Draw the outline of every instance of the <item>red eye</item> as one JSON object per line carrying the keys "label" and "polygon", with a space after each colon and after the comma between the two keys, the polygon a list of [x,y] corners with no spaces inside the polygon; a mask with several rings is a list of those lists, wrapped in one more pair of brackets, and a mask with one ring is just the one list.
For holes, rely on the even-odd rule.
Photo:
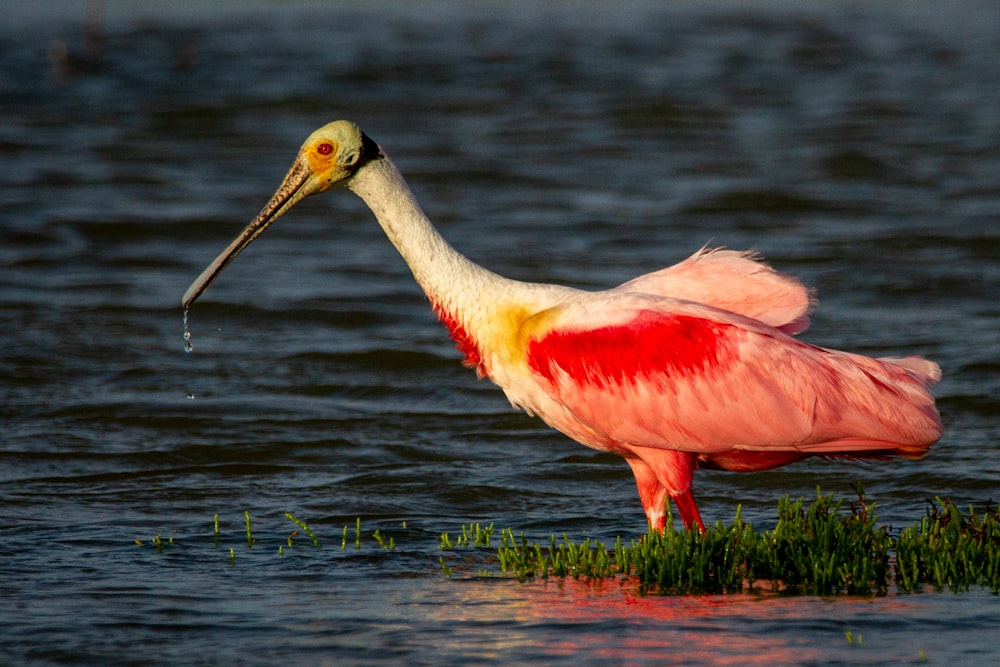
{"label": "red eye", "polygon": [[333,152],[333,148],[332,144],[328,143],[322,143],[317,146],[317,152],[322,155],[329,155]]}

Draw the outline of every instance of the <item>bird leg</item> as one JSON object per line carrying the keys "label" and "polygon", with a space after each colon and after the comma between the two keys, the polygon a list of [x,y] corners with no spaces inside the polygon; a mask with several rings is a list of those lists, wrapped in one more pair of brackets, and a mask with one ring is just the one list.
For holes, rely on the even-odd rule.
{"label": "bird leg", "polygon": [[653,470],[643,461],[637,458],[625,458],[633,471],[638,491],[650,528],[663,532],[666,524],[666,517],[665,513],[667,490],[659,481]]}
{"label": "bird leg", "polygon": [[665,511],[667,495],[672,499],[685,528],[689,530],[697,528],[703,534],[705,530],[691,488],[691,484],[696,457],[690,453],[673,450],[646,448],[633,448],[634,452],[642,457],[631,457],[625,458],[632,469],[641,501],[651,528],[662,532],[666,525]]}
{"label": "bird leg", "polygon": [[689,487],[689,489],[677,495],[672,495],[671,498],[677,508],[679,514],[686,529],[691,530],[696,527],[701,534],[705,534],[705,528],[703,523],[692,492]]}

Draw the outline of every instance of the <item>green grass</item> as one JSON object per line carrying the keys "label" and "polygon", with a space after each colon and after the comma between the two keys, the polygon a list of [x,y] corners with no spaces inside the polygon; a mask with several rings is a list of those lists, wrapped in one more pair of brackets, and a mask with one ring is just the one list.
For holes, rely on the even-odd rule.
{"label": "green grass", "polygon": [[[284,516],[302,529],[312,540],[314,546],[319,547],[319,540],[315,533],[310,529],[306,523],[298,519],[291,514],[286,512]],[[288,537],[288,545],[289,547],[293,546],[293,538],[295,534],[294,533]]]}
{"label": "green grass", "polygon": [[623,546],[619,537],[613,548],[587,540],[575,545],[566,536],[543,547],[505,530],[497,556],[501,569],[521,579],[557,577],[600,579],[615,577],[634,579],[642,592],[665,594],[710,594],[760,590],[818,595],[885,595],[893,585],[900,592],[919,592],[930,586],[937,590],[965,591],[978,585],[1000,594],[1000,507],[963,514],[947,500],[934,499],[920,525],[907,528],[894,538],[887,526],[879,526],[873,509],[858,486],[858,499],[847,512],[832,496],[819,494],[811,505],[785,498],[778,502],[778,522],[774,529],[757,532],[737,514],[732,524],[709,527],[704,535],[684,530],[653,531]]}
{"label": "green grass", "polygon": [[[445,577],[458,573],[493,576],[498,572],[520,580],[563,578],[593,580],[618,579],[635,585],[641,593],[676,595],[735,593],[757,591],[819,595],[851,595],[872,596],[933,590],[959,592],[981,587],[1000,595],[1000,508],[988,502],[984,511],[962,511],[948,500],[933,499],[919,523],[896,532],[879,523],[875,508],[858,484],[855,499],[847,505],[818,491],[814,501],[779,499],[776,523],[773,529],[758,531],[742,518],[739,508],[732,523],[711,525],[704,534],[685,530],[652,531],[625,542],[619,537],[609,545],[587,538],[577,543],[565,534],[539,543],[509,529],[499,531],[500,545],[495,544],[494,525],[464,524],[454,536],[442,532],[437,546],[438,562]],[[386,552],[396,549],[396,538],[378,529],[363,538],[360,518],[355,519],[353,533],[355,550],[377,546]],[[321,549],[320,537],[303,521],[286,512],[284,516],[298,527],[277,548],[281,558],[302,547],[294,539],[301,530],[311,539],[312,548]],[[244,513],[246,548],[257,544],[249,511]],[[157,552],[176,547],[172,536],[166,541],[158,535],[150,541]],[[217,513],[213,521],[214,546],[218,548],[223,531]],[[340,551],[348,549],[350,529],[346,524],[340,534]],[[406,545],[410,548],[433,550],[433,545]],[[235,548],[229,548],[229,563],[235,563]]]}
{"label": "green grass", "polygon": [[926,584],[940,591],[947,587],[953,591],[964,591],[974,586],[989,587],[994,594],[1000,594],[1000,507],[988,508],[980,515],[971,508],[965,515],[951,501],[936,499],[919,525],[903,529],[895,543],[896,560],[895,569],[895,580],[901,591],[919,590]]}

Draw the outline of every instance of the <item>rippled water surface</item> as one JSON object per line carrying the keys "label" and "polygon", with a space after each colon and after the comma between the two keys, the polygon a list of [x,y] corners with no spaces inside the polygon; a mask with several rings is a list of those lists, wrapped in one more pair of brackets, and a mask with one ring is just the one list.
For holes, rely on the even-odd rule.
{"label": "rippled water surface", "polygon": [[[1000,11],[987,3],[864,5],[551,4],[171,4],[107,3],[101,39],[84,39],[84,5],[73,2],[25,3],[0,30],[0,617],[0,662],[226,664],[383,662],[778,663],[990,662],[997,660],[998,598],[982,591],[863,599],[791,597],[643,597],[627,584],[525,583],[498,576],[483,552],[439,550],[439,535],[471,521],[511,526],[543,541],[551,534],[627,541],[645,529],[629,468],[619,459],[583,448],[510,408],[501,392],[465,369],[402,262],[362,204],[343,190],[303,203],[235,262],[190,313],[195,352],[184,354],[179,300],[186,287],[271,195],[307,132],[334,118],[352,118],[390,152],[446,238],[471,258],[511,277],[598,289],[680,260],[705,244],[759,249],[774,266],[803,278],[821,297],[807,341],[877,355],[922,354],[939,361],[946,375],[936,390],[947,433],[924,461],[858,464],[812,461],[761,474],[698,473],[695,490],[707,521],[731,520],[737,508],[759,528],[773,525],[778,496],[812,497],[817,486],[847,498],[860,480],[888,524],[917,523],[930,496],[948,496],[964,505],[1000,499],[1000,222]],[[296,536],[285,511],[309,522],[322,544]],[[376,529],[396,542],[390,552],[369,537]],[[256,544],[247,547],[244,512],[250,512]],[[357,517],[362,519],[363,545],[353,547]]]}

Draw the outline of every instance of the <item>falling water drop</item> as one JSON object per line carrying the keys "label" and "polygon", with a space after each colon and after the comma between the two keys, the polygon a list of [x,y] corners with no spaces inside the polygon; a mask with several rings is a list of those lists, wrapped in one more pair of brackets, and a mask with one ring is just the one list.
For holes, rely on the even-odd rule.
{"label": "falling water drop", "polygon": [[185,309],[183,315],[183,332],[184,348],[186,353],[190,353],[194,350],[191,340],[191,335],[188,323],[188,309]]}

